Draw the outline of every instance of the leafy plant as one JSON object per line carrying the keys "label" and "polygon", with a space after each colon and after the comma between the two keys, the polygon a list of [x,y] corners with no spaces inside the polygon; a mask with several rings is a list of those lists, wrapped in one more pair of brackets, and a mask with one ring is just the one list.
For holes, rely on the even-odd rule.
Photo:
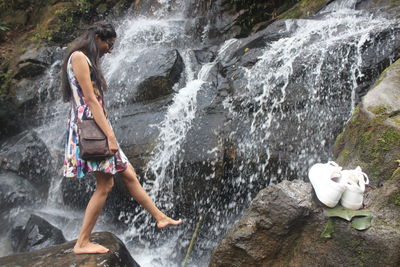
{"label": "leafy plant", "polygon": [[357,230],[366,230],[372,226],[371,222],[373,217],[371,212],[368,210],[352,210],[346,209],[339,205],[334,208],[330,209],[325,209],[324,214],[329,218],[326,224],[322,233],[321,232],[321,237],[326,238],[332,238],[332,234],[333,234],[335,230],[333,221],[332,217],[337,217],[341,218],[350,222],[351,220],[351,227]]}
{"label": "leafy plant", "polygon": [[4,32],[10,30],[10,28],[4,24],[0,23],[0,32]]}

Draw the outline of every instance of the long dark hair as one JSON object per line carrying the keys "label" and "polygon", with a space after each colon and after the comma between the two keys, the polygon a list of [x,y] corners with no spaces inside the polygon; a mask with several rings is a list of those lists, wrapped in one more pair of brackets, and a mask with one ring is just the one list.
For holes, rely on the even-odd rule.
{"label": "long dark hair", "polygon": [[62,80],[61,87],[63,94],[63,100],[66,102],[70,101],[72,93],[68,79],[68,75],[67,70],[68,61],[72,53],[76,51],[82,51],[90,60],[92,64],[92,69],[96,78],[97,86],[101,92],[108,90],[107,85],[101,70],[100,63],[99,50],[96,44],[95,38],[97,34],[103,42],[104,41],[117,37],[114,27],[110,23],[102,22],[98,22],[92,26],[87,29],[72,45],[65,56],[61,72],[61,78]]}

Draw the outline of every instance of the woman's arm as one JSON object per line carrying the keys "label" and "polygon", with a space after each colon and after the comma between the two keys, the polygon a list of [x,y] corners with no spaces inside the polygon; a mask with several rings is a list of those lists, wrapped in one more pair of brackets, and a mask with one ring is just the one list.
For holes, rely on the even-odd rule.
{"label": "woman's arm", "polygon": [[85,103],[87,104],[96,122],[106,136],[109,142],[109,148],[111,152],[115,152],[119,149],[116,140],[115,135],[106,118],[102,107],[98,101],[95,94],[90,77],[90,71],[89,66],[87,60],[85,56],[82,52],[78,52],[73,54],[72,59],[72,68],[76,77],[82,89],[84,96]]}

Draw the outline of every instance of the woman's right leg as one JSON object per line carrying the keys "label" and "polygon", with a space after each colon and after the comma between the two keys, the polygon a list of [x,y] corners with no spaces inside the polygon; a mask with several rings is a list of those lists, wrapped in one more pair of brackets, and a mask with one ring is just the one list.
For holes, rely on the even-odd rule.
{"label": "woman's right leg", "polygon": [[88,240],[106,200],[109,192],[112,188],[114,183],[112,175],[100,172],[95,172],[96,180],[96,189],[91,198],[87,206],[84,217],[80,233],[76,243],[73,250],[75,254],[92,253],[104,253],[108,252],[108,249],[100,245],[92,243]]}

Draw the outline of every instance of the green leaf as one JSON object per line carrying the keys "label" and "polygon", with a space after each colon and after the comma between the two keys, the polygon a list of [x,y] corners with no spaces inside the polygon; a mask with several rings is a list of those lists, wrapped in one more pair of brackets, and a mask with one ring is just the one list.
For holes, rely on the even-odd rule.
{"label": "green leaf", "polygon": [[346,209],[343,207],[339,205],[334,208],[330,209],[324,209],[324,214],[329,217],[339,217],[348,221],[352,221],[351,220],[353,217],[368,216],[372,217],[372,213],[368,210],[352,210]]}
{"label": "green leaf", "polygon": [[323,231],[320,236],[324,238],[332,238],[332,232],[333,234],[335,230],[332,218],[329,218],[327,222]]}
{"label": "green leaf", "polygon": [[352,227],[358,230],[365,230],[371,227],[372,216],[365,216],[367,217],[363,217],[355,218],[356,219],[352,220],[351,225]]}

